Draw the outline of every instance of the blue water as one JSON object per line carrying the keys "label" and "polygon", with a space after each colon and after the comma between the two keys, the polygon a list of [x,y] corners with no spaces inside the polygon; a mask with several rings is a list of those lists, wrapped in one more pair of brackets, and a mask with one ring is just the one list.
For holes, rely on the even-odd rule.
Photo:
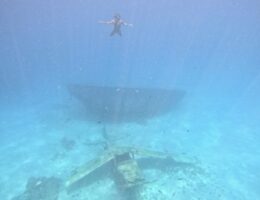
{"label": "blue water", "polygon": [[[29,177],[50,176],[59,177],[64,182],[76,167],[94,158],[102,152],[102,146],[85,145],[86,143],[99,141],[101,137],[102,125],[85,120],[79,113],[79,103],[66,91],[66,86],[72,83],[108,86],[118,86],[148,88],[180,89],[185,91],[185,96],[179,108],[163,116],[159,116],[142,123],[108,124],[107,129],[115,137],[128,138],[117,141],[121,145],[133,145],[179,155],[184,154],[195,160],[202,172],[180,170],[175,173],[154,172],[155,183],[146,185],[140,199],[176,199],[191,199],[252,200],[260,199],[260,149],[259,123],[260,119],[260,54],[260,2],[256,0],[247,1],[219,0],[178,1],[162,0],[158,1],[136,0],[131,1],[47,0],[7,1],[1,0],[0,5],[0,170],[0,199],[10,199],[24,192]],[[90,185],[73,193],[78,193],[78,199],[120,199],[115,192],[109,193],[113,183],[106,179],[98,185]],[[122,36],[109,37],[112,26],[96,23],[100,20],[110,20],[115,13],[120,13],[123,19],[135,26],[122,28]],[[64,137],[75,141],[76,145],[72,150],[67,150],[60,144]],[[62,190],[59,199],[71,199],[71,195]],[[177,174],[181,174],[182,180],[176,178]]]}

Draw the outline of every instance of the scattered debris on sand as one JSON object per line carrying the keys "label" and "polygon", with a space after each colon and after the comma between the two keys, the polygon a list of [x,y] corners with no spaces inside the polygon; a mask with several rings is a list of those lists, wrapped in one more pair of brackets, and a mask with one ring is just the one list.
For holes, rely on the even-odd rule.
{"label": "scattered debris on sand", "polygon": [[70,151],[74,149],[76,144],[77,143],[73,140],[66,137],[63,137],[60,141],[62,146],[66,151]]}
{"label": "scattered debris on sand", "polygon": [[57,178],[53,177],[48,177],[50,178],[44,177],[40,177],[36,178],[34,177],[30,177],[27,182],[26,189],[23,193],[11,199],[14,200],[58,200],[59,193],[61,185],[61,180]]}

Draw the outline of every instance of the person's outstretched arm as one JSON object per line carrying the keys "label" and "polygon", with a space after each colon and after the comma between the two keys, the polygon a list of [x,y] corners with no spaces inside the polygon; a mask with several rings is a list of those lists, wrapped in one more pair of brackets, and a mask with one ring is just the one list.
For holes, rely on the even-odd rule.
{"label": "person's outstretched arm", "polygon": [[133,24],[128,23],[124,22],[123,25],[133,27]]}
{"label": "person's outstretched arm", "polygon": [[100,20],[99,22],[98,20],[98,23],[107,24],[113,24],[115,22],[112,20],[108,21],[104,21]]}

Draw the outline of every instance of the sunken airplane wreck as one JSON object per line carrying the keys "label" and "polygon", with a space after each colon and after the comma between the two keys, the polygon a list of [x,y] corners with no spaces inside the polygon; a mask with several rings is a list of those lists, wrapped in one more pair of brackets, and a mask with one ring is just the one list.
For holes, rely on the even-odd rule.
{"label": "sunken airplane wreck", "polygon": [[[168,154],[160,152],[152,151],[144,149],[132,147],[124,147],[112,146],[110,145],[99,157],[93,160],[88,162],[77,169],[73,172],[72,176],[67,179],[65,186],[68,191],[74,190],[83,185],[87,186],[83,182],[92,177],[95,172],[100,174],[100,168],[104,167],[109,164],[112,165],[111,172],[113,173],[106,173],[107,175],[111,174],[117,186],[118,191],[122,196],[123,199],[128,200],[136,200],[140,199],[140,193],[141,186],[145,184],[152,183],[153,181],[146,180],[142,172],[143,172],[139,163],[142,158],[147,160],[152,159],[154,164],[162,163],[171,166],[185,165],[190,166],[194,165],[193,161],[183,157],[172,156]],[[148,167],[155,167],[151,165]]]}
{"label": "sunken airplane wreck", "polygon": [[172,111],[178,104],[183,97],[185,93],[181,90],[156,89],[148,88],[138,88],[116,87],[95,86],[83,85],[69,85],[68,88],[69,92],[79,100],[84,106],[87,112],[85,113],[90,120],[96,120],[102,122],[138,122]]}

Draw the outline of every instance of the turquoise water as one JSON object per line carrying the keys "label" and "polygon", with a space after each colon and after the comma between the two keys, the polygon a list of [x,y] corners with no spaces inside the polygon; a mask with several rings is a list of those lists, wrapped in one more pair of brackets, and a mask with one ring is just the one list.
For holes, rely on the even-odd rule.
{"label": "turquoise water", "polygon": [[[190,165],[171,165],[150,163],[148,167],[140,166],[148,183],[144,184],[134,199],[221,200],[253,200],[260,199],[259,189],[260,185],[260,149],[259,123],[260,119],[260,69],[260,26],[258,22],[260,17],[260,4],[257,0],[245,1],[220,0],[176,1],[165,0],[157,1],[117,1],[88,1],[76,0],[72,1],[50,0],[44,1],[36,0],[20,1],[0,1],[0,172],[0,195],[3,200],[10,200],[26,191],[27,182],[32,177],[57,177],[60,181],[59,200],[82,199],[124,199],[108,169],[104,169],[104,177],[94,176],[93,181],[69,192],[63,187],[73,171],[83,164],[101,155],[104,150],[104,129],[116,146],[134,146],[165,153]],[[67,87],[71,84],[141,88],[177,89],[186,92],[178,106],[166,113],[135,121],[120,123],[107,123],[87,119],[81,103],[67,91]],[[123,19],[135,26],[122,28],[122,36],[109,36],[113,26],[96,23],[100,20],[110,20],[115,13],[120,13]],[[19,199],[33,200],[27,196]],[[150,110],[155,109],[156,105],[150,105]]]}

